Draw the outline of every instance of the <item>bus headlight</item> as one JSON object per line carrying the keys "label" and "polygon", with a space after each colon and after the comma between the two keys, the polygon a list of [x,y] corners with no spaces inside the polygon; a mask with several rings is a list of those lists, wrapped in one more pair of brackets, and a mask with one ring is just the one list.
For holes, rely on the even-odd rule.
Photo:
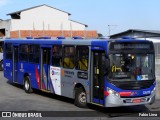
{"label": "bus headlight", "polygon": [[118,97],[120,97],[118,93],[118,92],[115,91],[110,88],[107,88],[108,93]]}
{"label": "bus headlight", "polygon": [[156,87],[154,87],[154,88],[151,93],[151,94],[155,92],[156,91]]}

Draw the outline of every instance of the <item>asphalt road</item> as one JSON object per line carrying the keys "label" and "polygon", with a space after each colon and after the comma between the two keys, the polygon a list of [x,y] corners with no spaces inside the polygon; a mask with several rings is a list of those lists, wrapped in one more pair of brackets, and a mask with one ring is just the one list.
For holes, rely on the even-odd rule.
{"label": "asphalt road", "polygon": [[[133,120],[137,119],[138,120],[143,120],[141,119],[149,120],[151,119],[156,120],[159,118],[157,117],[132,117],[137,115],[140,112],[145,112],[160,111],[160,100],[157,96],[155,103],[151,105],[141,106],[124,107],[108,108],[96,107],[98,106],[91,105],[90,104],[88,108],[79,108],[77,107],[73,104],[74,100],[70,99],[64,97],[58,96],[48,93],[41,92],[36,90],[34,93],[30,94],[25,93],[22,86],[10,84],[3,76],[3,72],[0,72],[0,111],[78,111],[80,112],[85,111],[89,113],[89,112],[94,114],[92,115],[94,116],[96,114],[102,117],[91,117],[93,116],[88,117],[77,117],[78,118],[72,117],[54,117],[54,119],[64,120],[68,119],[70,120],[74,119],[99,120],[104,120],[108,119],[115,120],[113,119],[119,120],[123,120],[128,119]],[[9,118],[15,120],[21,119],[22,118]],[[37,120],[45,119],[47,118],[37,118]],[[46,119],[51,119],[53,120],[53,118],[48,118]],[[1,120],[6,118],[0,118],[0,119]]]}

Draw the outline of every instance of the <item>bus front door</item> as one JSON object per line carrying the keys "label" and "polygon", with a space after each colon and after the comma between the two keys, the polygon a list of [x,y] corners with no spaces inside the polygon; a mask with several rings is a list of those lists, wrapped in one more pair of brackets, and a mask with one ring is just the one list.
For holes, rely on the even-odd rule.
{"label": "bus front door", "polygon": [[17,83],[18,77],[18,46],[13,46],[13,57],[12,61],[13,59],[13,64],[12,71],[13,75],[12,76],[13,82]]}
{"label": "bus front door", "polygon": [[91,66],[93,67],[91,67],[93,75],[92,78],[92,89],[91,87],[92,95],[92,102],[96,104],[103,105],[104,103],[104,87],[103,89],[104,85],[104,79],[103,74],[104,76],[103,72],[104,74],[104,59],[102,58],[106,57],[104,55],[104,51],[93,51],[92,54],[92,64]]}
{"label": "bus front door", "polygon": [[50,67],[49,69],[50,65],[50,59],[51,49],[49,48],[42,48],[41,51],[41,68],[40,66],[41,70],[40,68],[41,75],[40,78],[41,82],[40,80],[41,91],[42,90],[50,91],[49,80],[50,80],[50,76],[49,73],[50,75],[49,71]]}

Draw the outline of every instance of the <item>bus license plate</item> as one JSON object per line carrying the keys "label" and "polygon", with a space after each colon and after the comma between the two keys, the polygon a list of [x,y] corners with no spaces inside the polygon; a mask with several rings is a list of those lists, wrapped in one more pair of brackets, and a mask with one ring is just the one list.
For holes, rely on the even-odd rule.
{"label": "bus license plate", "polygon": [[141,99],[133,99],[132,102],[135,103],[140,103],[141,101]]}

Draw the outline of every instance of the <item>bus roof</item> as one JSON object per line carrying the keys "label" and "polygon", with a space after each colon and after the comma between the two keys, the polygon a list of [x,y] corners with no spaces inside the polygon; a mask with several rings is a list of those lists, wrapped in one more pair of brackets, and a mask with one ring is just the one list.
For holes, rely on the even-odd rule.
{"label": "bus roof", "polygon": [[76,44],[80,43],[88,45],[89,44],[94,41],[101,42],[99,41],[107,42],[106,40],[92,39],[74,39],[76,40],[72,39],[5,39],[5,43],[8,42],[6,43],[11,43],[15,44],[13,43],[17,44],[15,43],[20,44],[24,44],[22,43],[26,44],[25,43],[31,44],[29,43],[34,44]]}
{"label": "bus roof", "polygon": [[91,45],[91,43],[101,43],[116,42],[152,42],[150,41],[145,40],[131,39],[108,39],[110,40],[106,39],[5,39],[4,42],[6,43],[21,44],[47,44],[45,45],[52,44],[63,44],[68,45],[66,44],[70,45],[68,44],[78,45],[80,44]]}

